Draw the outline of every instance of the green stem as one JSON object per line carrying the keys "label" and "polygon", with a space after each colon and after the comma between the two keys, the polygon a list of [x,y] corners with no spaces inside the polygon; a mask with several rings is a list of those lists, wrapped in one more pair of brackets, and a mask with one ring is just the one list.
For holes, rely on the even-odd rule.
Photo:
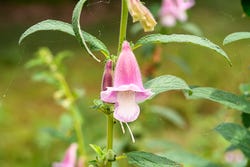
{"label": "green stem", "polygon": [[62,88],[64,92],[66,97],[70,102],[70,104],[69,109],[72,115],[74,122],[74,128],[76,133],[78,145],[79,145],[79,152],[81,156],[86,156],[84,146],[84,142],[83,133],[81,125],[82,125],[82,121],[81,117],[79,113],[79,111],[75,103],[75,99],[76,100],[67,83],[63,75],[59,72],[55,72],[55,78],[59,81],[60,85]]}
{"label": "green stem", "polygon": [[111,114],[107,116],[107,135],[108,133],[107,140],[107,149],[112,149],[113,147],[113,115]]}
{"label": "green stem", "polygon": [[[113,149],[113,122],[114,124],[113,119],[113,114],[109,114],[111,115],[107,115],[107,150]],[[112,167],[112,162],[108,162],[107,165],[107,167]]]}
{"label": "green stem", "polygon": [[74,119],[74,128],[77,136],[77,140],[79,147],[78,147],[80,155],[81,156],[86,156],[85,150],[84,143],[83,133],[81,125],[82,125],[82,119],[79,118],[81,118],[79,114],[78,108],[74,105],[76,104],[73,104],[72,107],[71,111]]}
{"label": "green stem", "polygon": [[118,47],[117,56],[118,56],[121,50],[122,44],[125,39],[126,41],[126,33],[127,27],[128,13],[127,0],[122,0],[121,18],[120,23],[120,29],[119,40]]}
{"label": "green stem", "polygon": [[128,157],[125,155],[119,155],[121,156],[117,156],[116,159],[117,160],[127,159],[126,158]]}
{"label": "green stem", "polygon": [[[117,56],[118,56],[121,50],[122,44],[124,40],[126,40],[127,27],[128,13],[127,2],[126,0],[122,0],[121,14],[120,27],[119,39],[118,46]],[[111,114],[107,116],[107,150],[113,149],[113,123],[114,125],[113,118],[113,114]],[[108,162],[106,166],[107,167],[112,167],[112,162]]]}

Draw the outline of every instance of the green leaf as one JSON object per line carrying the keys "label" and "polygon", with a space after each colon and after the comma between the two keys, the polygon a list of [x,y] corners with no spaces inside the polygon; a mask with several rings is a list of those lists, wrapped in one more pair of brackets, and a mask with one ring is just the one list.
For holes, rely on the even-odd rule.
{"label": "green leaf", "polygon": [[68,134],[65,134],[65,132],[60,131],[56,129],[50,128],[44,128],[43,127],[42,132],[44,132],[50,135],[51,137],[59,139],[65,141],[69,142],[70,141],[71,141],[73,136],[69,136]]}
{"label": "green leaf", "polygon": [[37,72],[32,76],[32,80],[38,82],[43,82],[53,85],[57,85],[58,83],[58,81],[53,77],[53,73],[52,75],[51,73],[46,71],[41,71],[43,72]]}
{"label": "green leaf", "polygon": [[204,35],[203,34],[202,30],[198,27],[199,26],[193,23],[187,22],[181,25],[183,30],[184,30],[194,35],[200,36]]}
{"label": "green leaf", "polygon": [[177,161],[183,163],[184,166],[201,167],[222,167],[222,165],[219,165],[212,162],[208,160],[191,153],[188,152],[184,150],[178,149],[172,149],[167,152],[160,155],[169,157],[175,161]]}
{"label": "green leaf", "polygon": [[204,158],[192,153],[187,151],[184,149],[179,145],[175,143],[173,143],[165,139],[145,139],[146,141],[144,144],[150,149],[154,149],[159,150],[157,149],[164,150],[163,152],[159,154],[160,156],[167,157],[172,160],[181,163],[183,166],[188,167],[222,167],[222,165],[216,164]]}
{"label": "green leaf", "polygon": [[173,161],[168,159],[168,158],[160,156],[150,153],[139,151],[136,151],[132,152],[126,153],[128,160],[129,164],[132,164],[139,167],[181,167],[182,165],[177,163]]}
{"label": "green leaf", "polygon": [[184,73],[185,72],[187,74],[191,74],[192,72],[190,67],[186,61],[182,58],[177,56],[169,56],[169,54],[167,58],[169,58],[167,59],[171,61],[180,67]]}
{"label": "green leaf", "polygon": [[72,115],[70,115],[66,113],[65,113],[61,115],[60,118],[60,122],[59,127],[61,128],[59,128],[61,132],[65,132],[66,133],[72,130],[73,128],[74,123],[73,125],[73,120],[71,116]]}
{"label": "green leaf", "polygon": [[186,82],[180,78],[179,78],[175,76],[169,75],[165,75],[153,79],[146,82],[144,86],[146,87],[144,88],[150,89],[155,94],[152,96],[155,96],[159,94],[160,93],[172,90],[190,90],[190,89]]}
{"label": "green leaf", "polygon": [[225,45],[236,41],[246,39],[250,39],[250,32],[236,32],[231,34],[230,34],[227,36],[225,38],[223,42],[223,45]]}
{"label": "green leaf", "polygon": [[89,144],[90,146],[95,152],[97,154],[100,156],[104,155],[103,154],[103,151],[101,147],[97,145],[91,144]]}
{"label": "green leaf", "polygon": [[151,34],[146,36],[145,36],[138,40],[136,44],[134,45],[134,49],[135,49],[145,44],[154,43],[169,43],[173,42],[180,43],[191,43],[205,47],[206,47],[215,51],[224,57],[230,65],[231,66],[232,64],[229,58],[225,52],[217,45],[208,40],[208,39],[192,35],[176,34],[169,35],[157,34]]}
{"label": "green leaf", "polygon": [[241,0],[241,3],[244,11],[249,17],[250,15],[250,1],[248,0]]}
{"label": "green leaf", "polygon": [[245,95],[248,96],[250,95],[250,84],[249,83],[247,84],[240,84],[240,88],[239,86],[241,92]]}
{"label": "green leaf", "polygon": [[227,92],[213,88],[207,87],[195,87],[197,88],[192,88],[191,91],[192,93],[187,95],[186,94],[187,98],[196,99],[200,99],[198,98],[210,100],[216,102],[217,102],[233,109],[234,109],[248,113],[250,113],[250,101],[249,101],[245,98],[243,96],[239,96],[235,94],[228,92]]}
{"label": "green leaf", "polygon": [[37,57],[39,58],[34,58],[28,61],[25,65],[26,68],[30,68],[44,65],[44,62],[41,58]]}
{"label": "green leaf", "polygon": [[90,50],[87,45],[85,41],[85,39],[82,33],[80,25],[80,17],[84,3],[88,0],[79,0],[75,7],[73,11],[72,20],[72,24],[73,30],[77,39],[80,44],[81,47],[85,48],[88,53],[96,60],[99,62],[100,62],[100,60],[94,56],[94,55]]}
{"label": "green leaf", "polygon": [[250,131],[243,127],[237,124],[231,123],[223,123],[219,125],[214,129],[220,134],[228,141],[234,146],[238,148],[249,158],[250,158]]}
{"label": "green leaf", "polygon": [[[75,34],[72,28],[71,24],[60,21],[54,20],[45,20],[34,25],[27,29],[21,36],[19,40],[19,44],[21,44],[25,38],[34,33],[41,31],[58,31],[66,33],[70,35],[75,36]],[[90,47],[93,51],[100,51],[105,55],[109,55],[109,52],[104,44],[98,39],[90,34],[86,32],[82,31],[83,36],[87,43],[89,43]]]}
{"label": "green leaf", "polygon": [[242,113],[241,116],[243,125],[245,126],[243,127],[250,128],[250,114],[246,113]]}
{"label": "green leaf", "polygon": [[72,56],[72,52],[68,51],[64,51],[57,53],[57,54],[54,59],[55,64],[57,64],[57,66],[60,66],[65,59]]}
{"label": "green leaf", "polygon": [[181,128],[184,128],[185,124],[185,121],[180,114],[177,114],[179,113],[170,108],[159,106],[151,106],[151,108],[152,112],[158,114],[164,118],[170,121],[177,126]]}

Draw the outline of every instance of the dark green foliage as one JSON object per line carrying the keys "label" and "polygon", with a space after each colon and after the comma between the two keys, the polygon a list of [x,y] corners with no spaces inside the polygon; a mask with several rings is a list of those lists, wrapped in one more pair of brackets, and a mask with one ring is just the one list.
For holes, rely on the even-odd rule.
{"label": "dark green foliage", "polygon": [[193,88],[191,89],[192,93],[187,95],[188,98],[197,99],[201,98],[204,99],[210,100],[216,102],[217,102],[226,106],[237,110],[242,111],[246,113],[250,113],[250,101],[248,101],[245,97],[236,95],[232,93],[220,90],[214,88],[206,87],[196,87],[198,88]]}
{"label": "dark green foliage", "polygon": [[250,131],[247,129],[237,124],[231,123],[223,123],[219,125],[214,129],[219,133],[228,141],[235,147],[240,149],[249,159],[250,157]]}
{"label": "dark green foliage", "polygon": [[241,118],[242,116],[242,122],[245,127],[248,128],[250,127],[250,114],[246,113],[242,113]]}
{"label": "dark green foliage", "polygon": [[244,11],[249,17],[250,15],[250,1],[248,0],[241,0],[241,3]]}

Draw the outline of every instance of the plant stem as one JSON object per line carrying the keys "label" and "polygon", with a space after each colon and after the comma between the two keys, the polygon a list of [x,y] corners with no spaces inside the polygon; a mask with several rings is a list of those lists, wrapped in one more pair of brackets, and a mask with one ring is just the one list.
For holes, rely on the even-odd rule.
{"label": "plant stem", "polygon": [[[125,39],[126,39],[127,27],[128,13],[127,2],[126,0],[122,0],[121,13],[120,27],[119,38],[118,46],[117,55],[118,56],[121,50],[122,44]],[[113,123],[114,125],[113,118],[113,114],[109,114],[108,116],[107,114],[107,150],[113,149]],[[112,167],[112,162],[108,162],[106,166],[107,167]]]}
{"label": "plant stem", "polygon": [[119,41],[118,46],[117,56],[118,56],[121,50],[122,44],[125,39],[126,41],[126,33],[127,27],[128,13],[127,0],[122,0],[121,14],[120,27]]}
{"label": "plant stem", "polygon": [[[107,150],[113,149],[113,114],[109,114],[111,115],[107,115]],[[107,167],[112,167],[112,162],[108,162],[107,165]]]}
{"label": "plant stem", "polygon": [[55,72],[54,77],[59,81],[60,85],[62,88],[64,92],[67,99],[70,103],[69,109],[72,115],[74,122],[74,129],[76,133],[78,145],[79,145],[79,152],[81,156],[86,156],[85,154],[83,133],[81,125],[82,124],[82,120],[80,116],[79,111],[75,103],[76,100],[71,91],[68,84],[67,83],[64,76],[59,72]]}
{"label": "plant stem", "polygon": [[83,133],[81,125],[82,125],[82,119],[79,119],[82,117],[80,117],[78,109],[74,103],[72,106],[72,107],[71,111],[74,119],[74,127],[77,137],[78,145],[79,145],[78,149],[79,149],[80,156],[86,156],[85,152]]}
{"label": "plant stem", "polygon": [[108,133],[107,140],[107,147],[108,149],[112,149],[113,147],[113,115],[111,114],[107,116],[107,135]]}

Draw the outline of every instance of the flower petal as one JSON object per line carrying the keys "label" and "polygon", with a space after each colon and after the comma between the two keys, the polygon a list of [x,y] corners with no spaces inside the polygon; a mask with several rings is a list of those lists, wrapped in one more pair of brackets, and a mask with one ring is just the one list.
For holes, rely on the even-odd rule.
{"label": "flower petal", "polygon": [[134,91],[135,93],[135,101],[138,102],[142,102],[146,99],[147,99],[154,94],[148,89],[141,88],[134,84],[130,84],[128,85],[122,85],[118,87],[108,87],[106,91],[102,91],[101,94],[101,99],[106,102],[111,103],[116,103],[117,101],[117,92],[124,91]]}
{"label": "flower petal", "polygon": [[76,152],[78,147],[76,143],[72,143],[74,144],[71,144],[69,148],[67,149],[64,159],[63,158],[62,162],[57,162],[52,164],[54,165],[51,166],[56,167],[74,167],[75,165],[76,159],[76,155],[77,157]]}
{"label": "flower petal", "polygon": [[135,57],[132,51],[128,42],[126,41],[125,40],[122,46],[122,51],[120,54],[116,65],[114,77],[114,87],[117,87],[123,85],[134,84],[140,87],[141,88],[143,88],[140,70]]}
{"label": "flower petal", "polygon": [[118,92],[117,97],[117,101],[115,108],[114,117],[118,120],[122,122],[131,122],[137,119],[139,115],[140,111],[140,109],[138,105],[135,101],[135,92],[131,91],[121,91],[123,92]]}

